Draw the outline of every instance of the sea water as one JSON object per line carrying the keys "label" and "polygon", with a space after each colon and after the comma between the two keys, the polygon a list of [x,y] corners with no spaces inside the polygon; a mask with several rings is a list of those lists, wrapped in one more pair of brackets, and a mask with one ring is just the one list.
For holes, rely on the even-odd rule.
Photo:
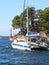
{"label": "sea water", "polygon": [[6,38],[1,38],[0,41],[0,65],[49,65],[49,51],[43,50],[35,50],[29,51],[25,51],[14,49],[11,47],[11,42],[10,42],[8,37],[4,37]]}

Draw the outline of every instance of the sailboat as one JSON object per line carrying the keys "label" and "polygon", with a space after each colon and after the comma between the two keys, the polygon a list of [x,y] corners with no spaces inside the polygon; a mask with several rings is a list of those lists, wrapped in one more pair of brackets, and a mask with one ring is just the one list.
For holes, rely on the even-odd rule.
{"label": "sailboat", "polygon": [[[42,41],[42,43],[40,39],[39,40],[40,36],[39,33],[35,32],[29,32],[28,27],[28,0],[27,1],[27,32],[26,36],[22,36],[18,38],[18,37],[14,39],[11,45],[13,49],[14,48],[15,49],[26,50],[39,49],[47,49],[47,45],[45,41]],[[35,40],[35,38],[36,38],[36,39]],[[40,41],[40,42],[39,42],[39,41]]]}
{"label": "sailboat", "polygon": [[[21,36],[21,38],[17,38],[13,40],[12,44],[11,44],[12,48],[15,48],[15,49],[20,49],[20,50],[31,50],[30,44],[28,44],[28,38],[27,39],[24,37]],[[28,34],[28,0],[27,0],[27,34]],[[26,40],[25,39],[26,39]]]}

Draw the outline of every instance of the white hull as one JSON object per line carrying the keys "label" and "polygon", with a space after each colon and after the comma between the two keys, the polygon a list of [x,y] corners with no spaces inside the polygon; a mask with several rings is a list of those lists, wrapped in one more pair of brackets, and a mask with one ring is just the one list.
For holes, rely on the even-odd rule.
{"label": "white hull", "polygon": [[34,49],[48,49],[47,46],[48,45],[44,42],[41,43],[41,41],[38,45],[38,43],[30,43],[32,44],[31,48]]}
{"label": "white hull", "polygon": [[31,50],[30,45],[26,44],[28,43],[22,42],[12,42],[11,46],[12,44],[12,48],[16,49],[25,50]]}

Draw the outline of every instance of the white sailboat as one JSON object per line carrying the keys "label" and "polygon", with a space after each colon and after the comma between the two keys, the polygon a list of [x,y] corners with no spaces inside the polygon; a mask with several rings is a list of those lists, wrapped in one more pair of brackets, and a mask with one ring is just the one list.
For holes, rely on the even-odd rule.
{"label": "white sailboat", "polygon": [[[15,39],[14,39],[11,45],[12,45],[12,48],[23,50],[31,50],[31,48],[29,44],[28,45],[28,40],[27,38],[27,42],[24,40],[20,38],[18,42],[17,40],[18,40],[18,37],[16,41]],[[27,1],[27,35],[28,33],[28,0]]]}
{"label": "white sailboat", "polygon": [[40,40],[40,42],[38,41],[39,39],[36,40],[32,38],[40,36],[39,35],[39,33],[35,33],[34,35],[34,33],[29,35],[28,32],[29,34],[28,29],[28,0],[27,1],[27,35],[24,37],[14,39],[11,45],[12,47],[12,48],[16,49],[25,50],[38,49],[47,49],[47,44],[45,42],[41,42]]}

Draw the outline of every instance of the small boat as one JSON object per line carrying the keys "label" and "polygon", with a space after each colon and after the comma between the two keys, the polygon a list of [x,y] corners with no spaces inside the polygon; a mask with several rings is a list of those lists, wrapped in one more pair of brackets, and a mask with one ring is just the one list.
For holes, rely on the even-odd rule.
{"label": "small boat", "polygon": [[40,50],[38,49],[43,50],[41,49],[45,50],[43,49],[47,50],[48,49],[47,45],[48,46],[47,42],[47,38],[40,36],[40,34],[36,32],[28,32],[28,35],[25,35],[28,37],[31,47],[31,49],[36,49]]}
{"label": "small boat", "polygon": [[[32,43],[31,43],[33,47],[31,48],[33,49],[44,50],[48,50],[48,46],[47,48],[48,45],[46,41],[41,39],[40,40],[41,37],[38,38],[40,39],[35,39],[33,40],[32,38]],[[37,36],[35,37],[37,38]]]}

